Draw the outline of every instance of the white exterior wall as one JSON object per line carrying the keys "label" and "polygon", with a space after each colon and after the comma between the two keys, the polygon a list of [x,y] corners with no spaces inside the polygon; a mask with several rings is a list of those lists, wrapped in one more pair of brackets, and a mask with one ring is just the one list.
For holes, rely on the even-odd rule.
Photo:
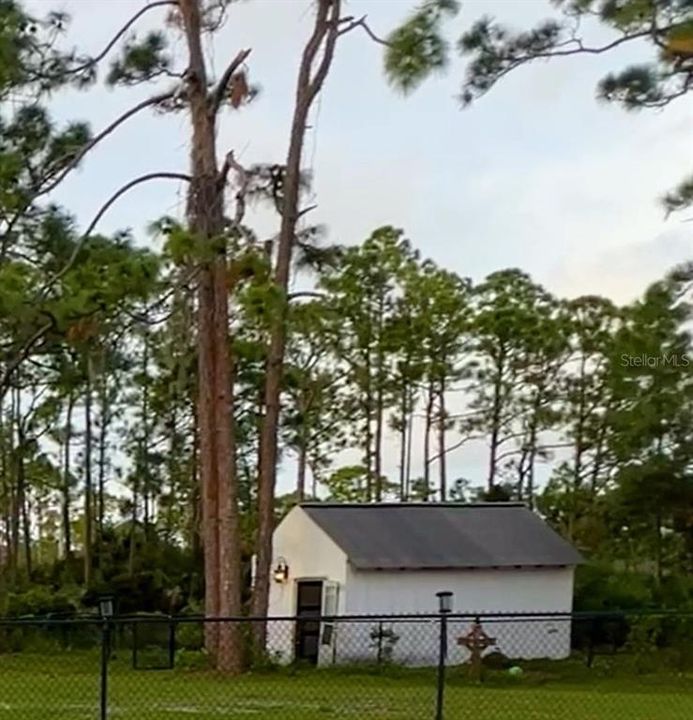
{"label": "white exterior wall", "polygon": [[[572,608],[574,567],[566,568],[536,568],[436,571],[358,571],[348,568],[345,612],[350,615],[371,614],[416,613],[429,614],[437,612],[437,592],[444,589],[453,592],[453,611],[457,613],[541,613],[570,612]],[[486,652],[499,651],[511,658],[563,658],[570,654],[570,621],[556,619],[486,620],[482,619],[482,627],[497,643]],[[392,661],[400,663],[422,665],[435,663],[438,650],[438,626],[436,620],[429,623],[402,621],[384,624],[399,638],[392,646]],[[337,645],[336,655],[342,661],[374,660],[377,654],[377,644],[370,635],[378,626],[377,621],[367,623],[340,622],[335,638]],[[448,661],[452,664],[465,662],[469,652],[457,643],[457,639],[471,630],[471,620],[451,621],[449,625],[449,646]]]}
{"label": "white exterior wall", "polygon": [[[344,614],[347,582],[347,556],[323,530],[311,520],[302,508],[295,506],[275,529],[273,541],[273,558],[272,567],[276,566],[278,559],[283,558],[289,566],[289,580],[284,583],[277,583],[271,578],[268,617],[288,617],[296,615],[297,583],[302,580],[320,580],[337,582],[339,587],[337,614]],[[288,621],[268,622],[268,651],[283,661],[293,660],[294,646],[294,622]],[[331,653],[330,648],[324,648],[325,652]]]}
{"label": "white exterior wall", "polygon": [[524,568],[475,570],[411,571],[359,571],[349,568],[347,575],[348,594],[345,609],[347,614],[403,613],[436,613],[438,608],[437,592],[442,590],[453,591],[453,610],[460,613],[489,612],[570,612],[572,608],[574,568]]}

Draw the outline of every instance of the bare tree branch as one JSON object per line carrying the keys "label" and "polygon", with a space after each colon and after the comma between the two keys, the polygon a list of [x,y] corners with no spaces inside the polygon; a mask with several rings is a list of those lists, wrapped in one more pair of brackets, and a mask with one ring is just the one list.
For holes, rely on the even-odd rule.
{"label": "bare tree branch", "polygon": [[[319,2],[317,14],[313,31],[304,48],[299,69],[299,75],[297,95],[297,109],[307,112],[314,94],[310,90],[314,84],[310,78],[310,74],[314,59],[327,32],[330,22],[328,15],[331,2]],[[300,88],[304,88],[304,95],[302,98]],[[334,22],[338,24],[338,19]]]}
{"label": "bare tree branch", "polygon": [[34,194],[32,198],[32,202],[37,198],[50,192],[74,169],[90,150],[120,126],[124,122],[142,110],[152,106],[160,104],[173,97],[175,92],[172,91],[154,96],[153,96],[137,104],[122,114],[115,120],[90,140],[60,172],[54,179]]}
{"label": "bare tree branch", "polygon": [[66,264],[43,285],[38,294],[39,299],[43,298],[47,290],[63,277],[72,267],[85,243],[102,217],[119,198],[137,185],[156,179],[170,179],[191,182],[191,177],[187,174],[176,172],[154,172],[137,177],[119,188],[101,207],[73,249],[72,253]]}
{"label": "bare tree branch", "polygon": [[[173,315],[175,309],[171,310],[165,317],[152,320],[148,318],[152,312],[160,307],[182,290],[191,290],[187,286],[191,282],[199,275],[201,269],[199,266],[192,268],[175,282],[167,292],[145,308],[141,312],[129,311],[123,307],[123,312],[135,322],[150,325],[156,325],[166,321]],[[127,331],[134,325],[126,323],[125,330]]]}
{"label": "bare tree branch", "polygon": [[[561,443],[537,445],[536,450],[539,453],[550,450],[567,448],[569,447],[573,447],[574,443],[568,443]],[[525,448],[520,447],[519,446],[500,454],[496,458],[496,462],[497,464],[506,459],[524,451]]]}
{"label": "bare tree branch", "polygon": [[7,364],[0,378],[0,393],[4,393],[11,381],[12,376],[17,369],[27,358],[38,342],[51,330],[54,325],[53,321],[50,321],[39,327],[34,333],[26,342],[19,352],[15,356],[13,360]]}
{"label": "bare tree branch", "polygon": [[[526,59],[555,57],[558,56],[567,56],[579,54],[601,54],[632,40],[650,36],[651,31],[649,29],[634,33],[626,34],[603,46],[591,47],[585,47],[580,38],[573,38],[566,40],[565,45],[574,44],[575,48],[563,50],[551,50],[534,54]],[[519,58],[520,62],[526,58]]]}
{"label": "bare tree branch", "polygon": [[605,53],[629,41],[650,36],[652,30],[648,29],[640,32],[625,34],[613,41],[602,46],[592,47],[585,47],[581,39],[576,37],[557,44],[555,48],[563,48],[573,44],[571,49],[550,49],[545,51],[519,56],[515,58],[502,70],[497,73],[483,90],[477,91],[479,96],[485,96],[497,82],[517,68],[534,60],[538,59],[586,54],[600,54]]}
{"label": "bare tree branch", "polygon": [[240,51],[226,68],[215,88],[211,91],[210,100],[211,111],[216,114],[224,100],[227,90],[228,85],[233,75],[237,70],[245,61],[252,51],[252,49],[246,49]]}
{"label": "bare tree branch", "polygon": [[235,195],[236,204],[233,223],[236,228],[239,228],[243,220],[245,214],[246,206],[245,198],[247,191],[250,178],[245,168],[235,159],[235,155],[233,149],[226,154],[223,165],[219,173],[219,181],[222,185],[226,182],[229,171],[233,169],[236,173],[238,177],[238,189]]}
{"label": "bare tree branch", "polygon": [[306,207],[298,212],[297,218],[300,218],[306,215],[317,208],[318,206],[317,204],[313,204]]}
{"label": "bare tree branch", "polygon": [[350,18],[346,18],[340,21],[340,23],[348,20],[348,24],[338,32],[339,36],[346,34],[356,28],[360,28],[375,42],[390,48],[392,44],[375,34],[366,22],[367,16],[365,15],[357,20],[353,20]]}
{"label": "bare tree branch", "polygon": [[137,185],[155,179],[170,179],[191,182],[191,176],[187,174],[178,172],[153,172],[138,177],[125,184],[109,198],[109,199],[100,209],[88,227],[83,236],[85,238],[89,236],[107,210],[125,193]]}
{"label": "bare tree branch", "polygon": [[307,99],[309,106],[315,97],[320,91],[333,60],[336,43],[339,36],[338,30],[340,6],[339,2],[334,2],[331,7],[331,15],[327,20],[328,29],[325,38],[325,45],[322,58],[314,76],[307,89]]}
{"label": "bare tree branch", "polygon": [[94,66],[106,56],[119,40],[144,14],[153,9],[165,6],[173,6],[177,5],[176,0],[157,0],[146,5],[131,17],[118,31],[99,54],[91,58],[79,67],[69,69],[66,74],[75,74]]}
{"label": "bare tree branch", "polygon": [[483,435],[477,435],[475,436],[467,436],[463,438],[459,441],[447,447],[443,453],[439,453],[429,458],[427,463],[429,466],[435,461],[440,459],[443,455],[447,455],[451,452],[458,449],[467,443],[473,441],[482,440],[487,436]]}

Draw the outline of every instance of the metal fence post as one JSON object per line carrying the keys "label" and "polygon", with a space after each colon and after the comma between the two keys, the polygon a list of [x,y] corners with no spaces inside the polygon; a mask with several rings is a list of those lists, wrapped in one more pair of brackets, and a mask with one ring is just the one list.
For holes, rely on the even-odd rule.
{"label": "metal fence post", "polygon": [[377,650],[377,663],[379,666],[382,662],[382,653],[383,647],[382,649],[383,639],[383,625],[382,621],[378,621],[378,625]]}
{"label": "metal fence post", "polygon": [[169,619],[168,634],[168,659],[169,669],[173,669],[175,664],[176,636],[176,627],[175,620],[170,615]]}
{"label": "metal fence post", "polygon": [[108,664],[110,656],[111,632],[110,623],[107,617],[102,621],[101,646],[101,658],[100,681],[100,720],[107,720],[108,716]]}
{"label": "metal fence post", "polygon": [[439,626],[440,630],[439,641],[439,652],[437,676],[437,686],[436,711],[435,720],[443,720],[445,681],[445,674],[447,651],[448,634],[447,629],[447,615],[452,611],[452,593],[448,591],[441,591],[436,594],[439,601],[439,611],[440,617]]}

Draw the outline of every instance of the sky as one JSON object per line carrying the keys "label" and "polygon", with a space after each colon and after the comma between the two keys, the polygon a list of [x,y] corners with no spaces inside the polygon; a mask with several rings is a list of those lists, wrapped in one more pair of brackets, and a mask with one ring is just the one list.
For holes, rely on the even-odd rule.
{"label": "sky", "polygon": [[[334,66],[310,121],[303,164],[312,171],[316,208],[310,221],[326,225],[331,242],[357,243],[383,224],[399,226],[422,253],[449,269],[478,281],[493,270],[519,266],[550,290],[565,297],[599,293],[620,302],[631,300],[678,262],[689,260],[693,224],[682,214],[666,218],[657,200],[693,168],[693,103],[687,97],[663,110],[634,113],[595,100],[595,84],[608,72],[648,58],[648,46],[625,47],[609,54],[537,63],[512,73],[469,109],[462,110],[457,100],[465,63],[455,56],[446,70],[406,98],[389,87],[382,71],[382,49],[357,30],[341,39]],[[220,155],[232,148],[242,163],[283,162],[286,154],[296,74],[301,48],[310,31],[311,3],[304,0],[249,0],[232,4],[225,27],[204,48],[216,75],[241,48],[253,49],[246,65],[252,82],[262,87],[258,99],[245,109],[226,112],[218,133]],[[138,174],[155,171],[186,171],[188,150],[187,117],[143,113],[101,144],[52,198],[74,212],[83,228],[112,192]],[[95,54],[145,0],[31,0],[28,5],[34,13],[64,8],[74,18],[66,42]],[[141,187],[116,204],[98,227],[104,232],[131,227],[140,243],[148,243],[145,227],[162,214],[181,214],[185,190],[169,180]],[[59,94],[51,105],[58,123],[83,118],[99,129],[153,89],[99,89]],[[522,29],[553,12],[548,0],[468,0],[446,32],[452,42],[483,13]],[[411,0],[345,0],[345,15],[365,15],[374,31],[385,36],[416,4]],[[473,448],[450,458],[451,473],[483,479],[483,450]],[[258,212],[253,218],[261,233],[272,235],[275,228],[269,216]],[[142,31],[161,25],[163,12],[151,11],[137,27]],[[610,37],[600,27],[588,27],[595,44]],[[384,465],[394,474],[397,460],[393,445]],[[184,64],[184,45],[175,41],[176,57]]]}

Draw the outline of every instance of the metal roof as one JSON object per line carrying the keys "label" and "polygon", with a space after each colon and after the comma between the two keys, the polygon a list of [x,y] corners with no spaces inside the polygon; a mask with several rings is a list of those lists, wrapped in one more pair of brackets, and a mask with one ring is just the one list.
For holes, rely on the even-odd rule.
{"label": "metal roof", "polygon": [[355,568],[368,570],[482,568],[502,567],[575,565],[582,562],[582,558],[572,545],[559,536],[538,516],[521,503],[443,504],[427,503],[361,504],[302,503],[301,507],[341,548]]}

